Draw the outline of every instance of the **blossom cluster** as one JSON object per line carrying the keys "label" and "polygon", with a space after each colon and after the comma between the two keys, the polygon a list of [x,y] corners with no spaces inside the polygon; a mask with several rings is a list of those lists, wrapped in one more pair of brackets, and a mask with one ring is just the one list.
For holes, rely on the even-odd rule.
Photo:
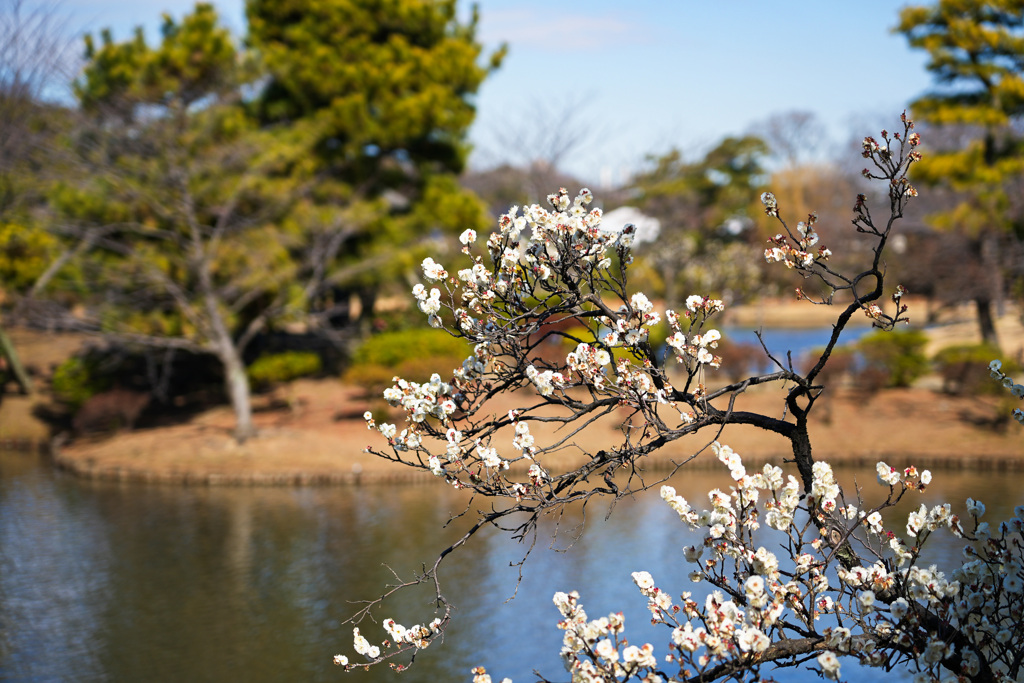
{"label": "blossom cluster", "polygon": [[[918,674],[914,681],[967,680],[984,671],[991,681],[1012,681],[1024,635],[1019,626],[1024,608],[1023,505],[996,530],[979,521],[986,507],[970,498],[966,505],[975,527],[968,531],[948,504],[911,510],[906,521],[907,542],[886,529],[879,511],[839,504],[843,496],[828,465],[815,463],[811,494],[801,503],[798,482],[771,464],[749,474],[738,453],[716,442],[712,448],[736,484],[728,491],[709,491],[710,508],[698,511],[666,484],[660,495],[691,528],[704,530],[703,542],[682,549],[687,561],[696,565],[690,580],[711,582],[715,587],[700,604],[686,591],[676,600],[645,571],[633,572],[633,581],[647,601],[654,623],[669,627],[667,661],[679,666],[678,681],[715,670],[719,677],[742,671],[753,672],[767,660],[785,666],[789,656],[771,649],[791,636],[813,644],[808,650],[825,678],[839,681],[841,658],[854,658],[869,666],[889,667],[902,659]],[[575,681],[620,681],[626,672],[644,681],[664,681],[651,644],[620,653],[624,627],[621,615],[589,621],[576,593],[556,593],[554,600],[563,618],[558,627],[565,631],[562,653]],[[965,564],[949,574],[917,561],[928,535],[940,528],[974,542],[964,548]],[[876,468],[880,484],[896,494],[927,488],[932,474],[912,467],[897,469],[880,462]],[[785,535],[792,559],[785,564],[757,541],[759,509],[763,509],[767,526]],[[873,563],[833,563],[838,549],[851,536],[875,552]],[[842,540],[829,542],[826,522],[840,521]]]}
{"label": "blossom cluster", "polygon": [[[811,249],[819,242],[819,236],[813,227],[817,220],[817,214],[810,213],[806,222],[800,221],[797,226],[798,236],[779,233],[768,240],[770,247],[765,250],[764,255],[767,262],[780,262],[785,264],[787,268],[811,269],[817,261],[827,261],[832,254],[831,250],[821,245],[817,250]],[[761,200],[768,215],[778,216],[777,201],[773,193],[767,191],[761,195]]]}
{"label": "blossom cluster", "polygon": [[[388,656],[389,651],[393,654],[408,648],[419,650],[427,648],[436,636],[441,633],[442,620],[438,617],[426,626],[418,624],[410,627],[406,627],[389,618],[384,620],[383,625],[390,638],[382,641],[380,645],[373,645],[360,631],[358,627],[353,628],[353,647],[356,653],[362,656],[370,662],[379,660]],[[339,654],[334,656],[334,663],[347,669],[357,666],[351,663],[347,656]]]}
{"label": "blossom cluster", "polygon": [[[473,668],[471,672],[474,674],[473,683],[492,683],[492,679],[484,667],[478,667]],[[503,678],[501,683],[512,683],[512,679],[508,678]]]}
{"label": "blossom cluster", "polygon": [[642,293],[638,292],[632,295],[628,304],[624,303],[618,310],[618,314],[615,318],[605,317],[600,320],[611,330],[601,339],[603,343],[609,347],[623,346],[630,347],[635,347],[648,340],[650,327],[658,324],[661,319],[660,313],[655,312],[653,303]]}
{"label": "blossom cluster", "polygon": [[[372,414],[366,413],[367,424],[386,438],[397,459],[417,462],[458,488],[483,482],[521,498],[549,480],[525,417],[511,416],[506,424],[516,429],[512,444],[515,455],[506,454],[491,431],[481,438],[459,425],[460,412],[493,385],[514,382],[551,402],[561,402],[581,387],[622,404],[652,412],[660,403],[677,410],[682,427],[695,421],[696,399],[702,395],[704,368],[718,368],[723,359],[715,353],[722,334],[716,329],[704,329],[708,319],[724,309],[723,301],[699,294],[687,297],[685,310],[659,312],[643,292],[624,297],[616,310],[596,299],[590,338],[579,339],[562,363],[528,354],[555,309],[584,284],[593,288],[591,279],[609,271],[613,251],[621,265],[629,262],[634,228],[608,229],[601,224],[601,210],[588,208],[594,197],[584,188],[572,201],[564,189],[549,197],[552,211],[536,205],[512,208],[498,221],[498,229],[487,238],[485,251],[479,254],[477,233],[470,229],[461,234],[462,252],[472,263],[451,276],[445,266],[429,257],[421,263],[425,284],[415,284],[411,293],[429,322],[473,343],[474,351],[446,382],[437,373],[423,384],[399,378],[383,393],[388,405],[403,410],[407,424],[404,428],[390,422],[377,423]],[[676,407],[679,396],[663,370],[652,364],[656,352],[649,346],[650,330],[664,319],[670,328],[668,347],[697,385],[686,407]],[[525,459],[526,480],[517,482],[510,464]],[[444,452],[433,450],[439,442]]]}
{"label": "blossom cluster", "polygon": [[[862,156],[871,160],[882,175],[878,175],[870,169],[866,168],[861,172],[863,176],[870,179],[884,178],[890,181],[890,196],[895,199],[918,196],[917,190],[907,181],[906,172],[912,164],[921,160],[922,156],[917,149],[922,143],[921,135],[913,131],[916,124],[904,113],[900,116],[904,129],[903,134],[896,132],[891,134],[885,130],[881,131],[881,142],[870,136],[864,138],[862,142]],[[899,148],[894,150],[894,144]]]}
{"label": "blossom cluster", "polygon": [[686,301],[687,308],[683,315],[684,319],[690,323],[688,331],[698,333],[688,336],[682,330],[680,317],[672,310],[667,311],[666,316],[671,332],[665,343],[673,350],[676,359],[679,363],[692,367],[694,360],[699,366],[706,365],[718,369],[723,359],[713,353],[722,337],[721,333],[716,329],[702,330],[703,323],[711,316],[724,310],[724,303],[720,300],[692,294]]}
{"label": "blossom cluster", "polygon": [[[404,414],[405,425],[365,414],[367,426],[386,438],[391,453],[379,455],[429,471],[453,486],[509,497],[518,503],[551,495],[553,476],[541,463],[547,451],[539,446],[531,428],[532,420],[551,418],[518,409],[485,422],[468,418],[498,387],[531,391],[548,406],[578,405],[578,396],[585,392],[612,407],[624,406],[643,413],[648,429],[686,429],[706,406],[703,374],[723,361],[716,351],[723,336],[707,322],[725,308],[721,300],[699,294],[687,297],[683,311],[659,310],[643,292],[627,296],[616,287],[631,260],[634,226],[613,229],[603,226],[601,210],[589,208],[594,196],[585,188],[572,200],[564,189],[549,197],[550,210],[539,206],[513,207],[498,220],[498,229],[483,240],[471,229],[460,235],[462,255],[470,260],[466,267],[452,270],[430,257],[421,262],[423,281],[412,288],[413,298],[429,323],[473,344],[473,352],[447,380],[434,373],[426,383],[397,378],[383,394],[388,405]],[[661,364],[660,349],[651,348],[651,329],[665,321],[670,330],[667,349],[687,375],[686,391],[675,390]],[[538,352],[547,335],[576,342],[563,361]],[[646,662],[644,650],[623,645],[616,665],[628,667]],[[550,324],[566,320],[585,321],[585,332],[564,333]],[[357,652],[367,657],[375,646],[357,639]],[[413,647],[402,630],[389,641]],[[677,427],[665,416],[678,413]],[[611,304],[610,290],[619,301]]]}
{"label": "blossom cluster", "polygon": [[[1004,388],[1008,390],[1013,397],[1020,399],[1024,399],[1024,385],[1015,383],[1013,379],[1007,375],[1002,370],[1002,362],[997,359],[991,361],[989,365],[990,374],[992,378],[1000,382]],[[1024,410],[1016,407],[1012,412],[1013,418],[1019,423],[1024,425]]]}
{"label": "blossom cluster", "polygon": [[646,643],[641,646],[631,645],[624,639],[625,619],[621,612],[590,620],[580,602],[580,595],[574,591],[569,593],[557,592],[552,599],[563,618],[558,622],[558,628],[564,631],[561,654],[567,670],[571,673],[574,681],[593,683],[629,678],[635,676],[640,680],[651,683],[662,680],[654,674],[638,675],[641,671],[653,669],[657,666],[653,645]]}

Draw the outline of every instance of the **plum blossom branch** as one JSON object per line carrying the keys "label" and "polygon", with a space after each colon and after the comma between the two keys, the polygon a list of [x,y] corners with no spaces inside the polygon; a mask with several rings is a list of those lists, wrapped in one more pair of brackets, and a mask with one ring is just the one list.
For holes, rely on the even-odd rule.
{"label": "plum blossom branch", "polygon": [[[535,533],[540,518],[605,495],[615,500],[660,486],[661,497],[705,540],[682,551],[693,579],[715,586],[702,605],[685,592],[675,599],[642,570],[633,575],[656,623],[668,627],[668,655],[659,659],[652,644],[629,645],[621,613],[590,620],[575,592],[555,594],[564,633],[562,655],[575,681],[756,679],[762,666],[809,666],[838,681],[841,657],[880,667],[907,666],[930,682],[943,670],[967,680],[1012,680],[1021,670],[1024,561],[1020,537],[1024,507],[995,534],[981,518],[983,505],[967,501],[974,527],[968,530],[947,504],[910,513],[902,537],[885,526],[882,513],[910,492],[927,488],[931,473],[878,464],[878,479],[890,492],[881,505],[865,506],[858,491],[848,500],[827,464],[814,459],[807,420],[823,387],[816,383],[851,318],[860,310],[885,330],[905,321],[904,287],[895,287],[891,314],[881,307],[885,281],[883,251],[907,201],[916,194],[906,175],[919,158],[920,138],[904,113],[901,132],[864,140],[863,154],[874,165],[868,176],[888,183],[890,202],[886,221],[875,221],[863,194],[855,201],[852,224],[870,243],[870,263],[860,273],[842,274],[831,266],[831,251],[819,243],[815,215],[789,229],[771,192],[761,196],[766,212],[781,224],[764,257],[824,283],[831,293],[814,303],[831,304],[838,292],[850,297],[838,313],[828,344],[810,370],[802,373],[774,358],[776,370],[720,386],[712,386],[722,334],[714,324],[725,305],[704,293],[687,297],[684,310],[660,310],[645,294],[628,290],[635,227],[605,226],[588,189],[571,198],[564,189],[548,197],[550,207],[511,207],[485,241],[470,229],[460,236],[465,266],[452,272],[430,257],[421,263],[424,281],[411,292],[429,324],[469,343],[473,351],[448,379],[436,374],[423,384],[398,378],[383,396],[405,425],[366,419],[388,444],[368,451],[396,463],[429,472],[446,484],[495,501],[468,533],[411,583],[434,582],[438,610],[429,626],[406,628],[385,620],[389,638],[377,646],[355,632],[355,650],[375,664],[418,649],[442,634],[450,614],[436,575],[439,562],[488,524],[521,539]],[[715,434],[675,468],[708,449],[729,469],[735,485],[708,493],[711,508],[698,511],[659,478],[645,476],[644,457],[705,429]],[[750,474],[737,454],[717,441],[725,424],[751,424],[788,442],[797,477],[771,465]],[[966,563],[950,576],[918,562],[926,540],[941,529],[972,542]],[[755,384],[781,387],[784,418],[736,409],[737,396]],[[575,437],[600,423],[620,427],[622,436],[594,453],[581,448]],[[362,619],[405,584],[399,583],[356,615]],[[669,332],[663,349],[653,342],[652,330],[664,320]],[[494,408],[496,398],[511,394],[520,400],[513,410]],[[779,539],[776,551],[761,543],[765,533]],[[488,683],[491,676],[478,667],[473,681]]]}
{"label": "plum blossom branch", "polygon": [[[1014,380],[1002,371],[1002,362],[997,359],[991,361],[989,365],[990,374],[992,378],[1000,382],[1003,387],[1015,398],[1020,399],[1024,399],[1024,385],[1015,383]],[[1024,410],[1015,407],[1012,412],[1013,418],[1022,425],[1024,425]]]}

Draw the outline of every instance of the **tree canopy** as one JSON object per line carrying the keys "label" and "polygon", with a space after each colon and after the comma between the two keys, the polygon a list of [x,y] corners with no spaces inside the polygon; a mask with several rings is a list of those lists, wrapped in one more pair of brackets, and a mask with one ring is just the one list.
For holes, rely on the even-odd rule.
{"label": "tree canopy", "polygon": [[[944,186],[958,194],[954,207],[931,218],[937,227],[958,230],[973,238],[975,256],[984,262],[989,273],[996,274],[1004,266],[997,259],[999,237],[1007,235],[1024,236],[1024,214],[1011,198],[1019,192],[1020,179],[1024,173],[1024,144],[1019,127],[1024,109],[1024,2],[1013,0],[941,0],[933,5],[903,8],[896,31],[905,35],[910,45],[928,52],[927,69],[934,74],[938,88],[913,102],[914,115],[923,122],[944,129],[949,142],[935,146],[917,172],[921,182]],[[983,340],[993,343],[996,339],[991,310],[992,301],[1002,296],[1003,280],[997,276],[975,296]],[[933,142],[941,139],[941,135],[930,135]]]}
{"label": "tree canopy", "polygon": [[468,155],[466,135],[475,113],[473,97],[489,72],[500,64],[504,51],[498,50],[482,65],[481,46],[476,41],[476,13],[464,24],[457,17],[455,0],[250,0],[246,7],[249,28],[248,43],[258,58],[268,80],[251,106],[261,126],[284,129],[290,142],[309,150],[287,173],[296,177],[316,177],[316,190],[297,203],[289,218],[299,224],[328,221],[343,222],[352,233],[330,276],[341,297],[352,290],[361,293],[364,311],[372,310],[373,298],[381,285],[393,280],[424,255],[415,249],[434,233],[483,226],[484,208],[453,181]]}
{"label": "tree canopy", "polygon": [[370,311],[381,284],[409,269],[423,246],[441,232],[477,225],[484,219],[483,206],[454,180],[468,150],[464,137],[475,111],[471,98],[487,74],[501,62],[501,50],[481,65],[475,14],[466,24],[457,20],[455,1],[398,0],[387,2],[334,0],[309,2],[250,2],[246,9],[251,26],[242,47],[221,23],[213,6],[202,2],[180,20],[165,15],[157,45],[148,44],[141,29],[120,42],[108,31],[85,39],[85,66],[73,86],[81,111],[67,138],[76,155],[75,168],[48,195],[56,217],[50,230],[71,246],[60,260],[62,285],[87,306],[81,325],[132,343],[215,354],[224,368],[226,389],[236,410],[238,438],[252,436],[246,364],[248,347],[256,336],[300,320],[308,328],[342,322],[351,291],[357,291]]}
{"label": "tree canopy", "polygon": [[726,137],[699,159],[687,162],[678,149],[650,160],[652,167],[638,176],[635,181],[640,208],[661,222],[659,238],[649,249],[649,257],[661,277],[667,307],[678,307],[681,287],[700,288],[732,300],[743,296],[756,279],[757,269],[746,256],[754,252],[740,237],[752,224],[751,197],[756,195],[755,189],[763,180],[762,160],[767,151],[766,143],[754,136]]}

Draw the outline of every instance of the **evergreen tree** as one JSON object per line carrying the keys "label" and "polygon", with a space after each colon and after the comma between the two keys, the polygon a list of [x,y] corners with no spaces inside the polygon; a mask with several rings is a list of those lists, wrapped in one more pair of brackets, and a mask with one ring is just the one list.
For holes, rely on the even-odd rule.
{"label": "evergreen tree", "polygon": [[331,274],[339,297],[355,291],[362,297],[364,315],[371,311],[378,287],[403,275],[427,252],[414,248],[441,230],[451,232],[484,227],[485,213],[477,200],[454,182],[468,155],[466,134],[476,112],[472,99],[489,71],[501,63],[503,49],[490,56],[487,66],[481,64],[481,47],[475,40],[476,14],[466,24],[459,21],[454,0],[248,0],[249,44],[255,49],[270,77],[254,107],[263,126],[286,126],[292,143],[310,150],[287,172],[297,177],[315,176],[317,189],[296,206],[290,217],[302,225],[314,221],[337,221],[352,232]]}
{"label": "evergreen tree", "polygon": [[1019,133],[1020,116],[1024,113],[1024,2],[1017,0],[941,0],[934,5],[909,7],[902,10],[896,31],[905,35],[912,47],[926,50],[930,57],[927,67],[935,76],[939,88],[913,102],[914,117],[947,133],[949,145],[929,150],[915,175],[920,181],[942,185],[958,193],[955,207],[932,218],[935,226],[961,231],[971,238],[972,251],[992,277],[990,282],[974,291],[982,340],[997,343],[992,306],[1003,290],[999,259],[1001,241],[1024,235],[1024,216],[1014,205],[1012,185],[1019,184],[1024,168],[1024,140]]}
{"label": "evergreen tree", "polygon": [[75,87],[85,119],[73,142],[87,171],[54,192],[53,203],[64,216],[91,232],[93,248],[69,284],[90,301],[92,326],[131,342],[211,353],[221,361],[241,440],[253,434],[244,352],[257,334],[290,321],[310,322],[309,310],[356,289],[363,295],[364,311],[370,311],[380,283],[412,266],[415,244],[428,242],[439,229],[477,227],[485,215],[479,201],[458,187],[455,176],[466,154],[465,134],[474,112],[470,99],[489,69],[475,64],[481,48],[473,40],[475,20],[464,26],[456,20],[454,2],[407,2],[382,3],[251,3],[251,50],[240,51],[210,5],[200,4],[179,23],[165,16],[160,45],[148,46],[140,29],[131,40],[116,42],[106,31],[99,42],[87,38],[87,64]]}
{"label": "evergreen tree", "polygon": [[293,149],[279,144],[247,114],[244,104],[246,88],[255,74],[210,5],[200,4],[179,22],[165,16],[160,45],[149,47],[139,29],[133,39],[116,43],[107,31],[99,44],[87,38],[86,66],[76,86],[84,118],[73,139],[84,172],[55,190],[52,203],[64,217],[91,231],[94,247],[63,284],[75,288],[90,307],[89,325],[123,341],[214,354],[223,366],[226,390],[236,414],[236,436],[241,441],[254,434],[244,354],[254,336],[273,325],[301,315],[322,281],[322,272],[345,237],[325,224],[316,231],[300,230],[283,218],[296,198],[311,188],[279,172],[294,162]]}

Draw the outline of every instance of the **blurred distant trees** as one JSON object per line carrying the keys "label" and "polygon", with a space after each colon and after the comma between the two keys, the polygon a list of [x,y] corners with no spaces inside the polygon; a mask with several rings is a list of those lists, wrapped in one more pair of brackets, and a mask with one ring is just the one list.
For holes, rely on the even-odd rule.
{"label": "blurred distant trees", "polygon": [[344,323],[349,292],[358,291],[368,311],[380,286],[406,272],[416,259],[416,248],[443,231],[479,226],[485,216],[479,201],[455,182],[466,153],[465,134],[474,112],[469,100],[501,53],[487,67],[476,64],[481,50],[474,40],[475,20],[463,26],[455,18],[455,2],[403,1],[250,2],[248,49],[240,49],[208,3],[178,21],[165,16],[159,45],[148,46],[140,28],[132,39],[117,43],[108,32],[87,40],[86,65],[74,87],[81,107],[70,140],[77,166],[49,195],[65,241],[82,246],[61,272],[60,286],[86,307],[80,324],[130,343],[213,354],[222,366],[240,441],[253,435],[246,351],[258,335],[292,324]]}
{"label": "blurred distant trees", "polygon": [[[41,214],[53,168],[59,166],[56,139],[67,122],[66,111],[48,101],[67,83],[72,68],[71,49],[60,15],[52,5],[31,5],[21,0],[10,0],[0,5],[0,304],[16,295],[29,291],[42,275],[59,246],[44,224]],[[31,383],[2,327],[0,327],[0,367],[0,381],[9,371],[24,391],[29,391]]]}
{"label": "blurred distant trees", "polygon": [[476,41],[476,14],[466,24],[457,21],[455,0],[248,0],[249,41],[265,70],[267,81],[252,106],[261,126],[286,128],[290,139],[310,152],[285,171],[290,177],[315,177],[315,188],[292,207],[288,219],[301,226],[333,224],[350,233],[329,274],[333,298],[341,300],[358,293],[364,318],[372,311],[380,287],[403,277],[426,254],[425,243],[441,234],[485,227],[486,215],[480,202],[456,181],[469,153],[466,135],[476,112],[471,99],[489,72],[500,64],[505,51],[499,50],[482,62],[481,47]]}
{"label": "blurred distant trees", "polygon": [[[236,436],[241,440],[254,434],[243,353],[254,336],[272,323],[301,312],[334,245],[325,234],[303,234],[281,219],[291,202],[306,189],[296,182],[274,179],[274,172],[296,152],[278,144],[271,133],[259,130],[244,108],[244,88],[254,75],[210,5],[201,4],[179,22],[165,16],[160,44],[149,47],[139,29],[131,40],[116,43],[106,31],[98,42],[87,37],[86,66],[74,87],[83,111],[71,142],[77,154],[78,171],[55,189],[52,200],[63,221],[93,246],[66,272],[64,286],[77,290],[87,309],[87,325],[128,342],[214,354],[224,369],[225,385],[236,415]],[[310,253],[315,243],[323,254]]]}
{"label": "blurred distant trees", "polygon": [[547,187],[558,188],[578,188],[586,186],[586,182],[544,162],[540,161],[521,164],[506,162],[492,168],[468,171],[461,176],[461,184],[479,197],[487,206],[492,222],[512,206],[522,206],[537,201],[535,192],[541,191],[541,180],[547,182]]}
{"label": "blurred distant trees", "polygon": [[928,51],[930,59],[926,67],[935,75],[939,88],[913,102],[914,116],[934,128],[927,137],[932,144],[917,172],[917,179],[945,188],[952,198],[950,209],[929,218],[937,228],[954,230],[967,238],[968,254],[981,265],[979,277],[966,292],[975,302],[983,342],[997,344],[993,307],[1006,292],[1006,263],[1002,257],[1024,237],[1024,208],[1020,200],[1024,166],[1024,139],[1021,135],[1021,116],[1024,112],[1024,1],[995,2],[991,0],[942,0],[932,5],[903,8],[896,31],[905,35],[911,46]]}
{"label": "blurred distant trees", "polygon": [[828,137],[824,125],[813,112],[802,110],[791,110],[773,114],[752,126],[752,133],[762,139],[768,147],[770,156],[780,163],[783,168],[794,168],[822,161],[821,156],[825,153]]}
{"label": "blurred distant trees", "polygon": [[756,286],[758,271],[750,255],[755,252],[747,240],[753,223],[750,205],[764,179],[762,160],[768,150],[763,140],[754,136],[725,138],[698,160],[686,161],[679,150],[673,150],[662,156],[650,158],[651,166],[634,179],[638,205],[644,212],[660,221],[661,229],[658,239],[646,249],[638,248],[638,254],[653,266],[661,278],[666,308],[680,307],[682,292],[709,291],[727,300],[741,299]]}
{"label": "blurred distant trees", "polygon": [[[857,177],[852,176],[834,163],[820,160],[776,169],[766,183],[778,198],[793,207],[794,215],[805,222],[812,213],[817,216],[816,230],[822,243],[833,251],[832,262],[844,267],[862,257],[860,243],[849,219],[850,203],[849,198],[864,189],[859,185]],[[756,232],[760,238],[767,239],[779,231],[762,213],[755,216]],[[792,289],[791,283],[784,280],[780,270],[768,269],[765,274],[773,284],[788,290]],[[822,284],[807,280],[804,286],[813,289]],[[901,247],[903,236],[898,234],[894,251]]]}
{"label": "blurred distant trees", "polygon": [[500,162],[487,170],[470,173],[464,179],[467,185],[489,203],[494,218],[507,211],[510,206],[542,202],[552,190],[561,187],[581,187],[586,184],[572,177],[564,168],[568,159],[583,152],[588,141],[600,136],[600,127],[592,121],[593,113],[585,100],[570,97],[563,101],[538,97],[529,101],[520,109],[503,117],[489,132],[495,148],[481,150],[482,156]]}
{"label": "blurred distant trees", "polygon": [[[818,218],[815,229],[823,243],[833,250],[831,261],[847,267],[863,256],[856,253],[860,244],[849,224],[850,198],[860,192],[872,192],[871,188],[863,186],[855,176],[837,161],[843,156],[828,148],[830,143],[824,123],[811,111],[792,110],[773,114],[752,126],[750,131],[765,140],[769,150],[766,164],[771,170],[770,178],[765,182],[780,201],[791,207],[798,220],[805,220],[813,212]],[[778,226],[767,216],[760,212],[754,215],[758,235],[766,240],[778,232]],[[791,289],[791,282],[783,279],[775,269],[766,269],[765,276],[779,287]],[[815,287],[816,283],[808,281],[805,286]]]}
{"label": "blurred distant trees", "polygon": [[[44,201],[45,185],[38,181],[44,166],[53,162],[54,140],[56,133],[66,122],[66,117],[59,106],[49,103],[57,91],[65,90],[73,67],[70,39],[65,36],[63,24],[59,14],[48,5],[30,6],[21,0],[9,0],[0,7],[0,121],[4,122],[0,130],[0,222],[21,221]],[[0,238],[0,245],[6,245],[10,239]]]}

